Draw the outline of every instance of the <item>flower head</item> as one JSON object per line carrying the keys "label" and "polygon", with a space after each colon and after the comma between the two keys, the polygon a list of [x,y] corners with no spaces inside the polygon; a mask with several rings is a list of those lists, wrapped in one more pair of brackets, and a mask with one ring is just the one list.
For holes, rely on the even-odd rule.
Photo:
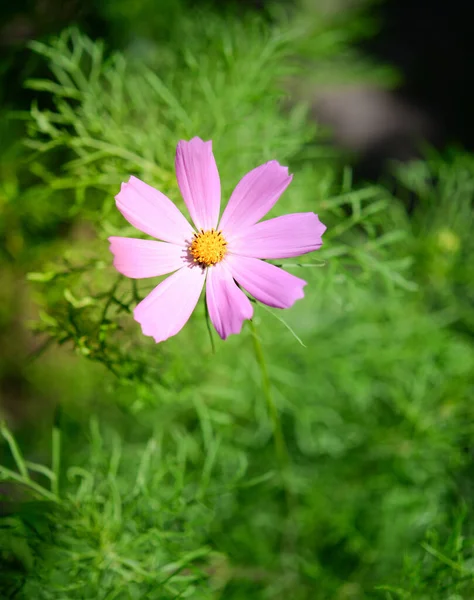
{"label": "flower head", "polygon": [[154,188],[132,176],[127,183],[123,183],[116,199],[116,206],[128,222],[141,231],[162,241],[115,237],[109,237],[115,268],[124,275],[137,279],[172,274],[155,288],[134,310],[134,318],[140,323],[143,333],[160,342],[178,333],[188,320],[198,301],[204,285],[210,318],[220,337],[224,339],[230,334],[240,332],[244,320],[252,318],[254,308],[242,288],[259,301],[273,307],[288,308],[304,295],[305,281],[263,260],[293,257],[316,250],[322,246],[321,237],[326,228],[314,213],[291,214],[259,222],[274,205],[292,180],[287,168],[274,161],[268,162],[247,173],[237,185],[220,219],[220,180],[212,149],[212,142],[194,138],[178,144],[175,163],[178,185],[196,229],[192,227],[171,200]]}

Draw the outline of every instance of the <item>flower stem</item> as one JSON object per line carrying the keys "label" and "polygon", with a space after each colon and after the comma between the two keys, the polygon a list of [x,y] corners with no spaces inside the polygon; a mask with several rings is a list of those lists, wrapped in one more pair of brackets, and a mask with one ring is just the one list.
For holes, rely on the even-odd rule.
{"label": "flower stem", "polygon": [[250,319],[250,325],[255,353],[262,375],[262,382],[263,390],[266,401],[268,411],[272,424],[274,441],[276,454],[280,468],[282,477],[284,477],[284,473],[289,461],[289,456],[281,425],[279,414],[273,398],[270,379],[268,369],[263,350],[260,340],[258,336],[254,321]]}
{"label": "flower stem", "polygon": [[206,322],[207,330],[209,335],[211,347],[212,354],[216,354],[215,346],[212,329],[209,312],[207,304],[207,301],[204,301],[205,318]]}
{"label": "flower stem", "polygon": [[298,534],[298,528],[294,518],[296,505],[296,499],[292,492],[288,477],[289,455],[282,428],[279,414],[272,395],[272,388],[267,365],[261,342],[254,322],[250,319],[250,325],[255,353],[261,371],[263,390],[266,401],[268,412],[272,423],[274,444],[280,473],[281,483],[285,498],[286,508],[286,516],[283,523],[281,546],[284,553],[293,553],[296,547]]}

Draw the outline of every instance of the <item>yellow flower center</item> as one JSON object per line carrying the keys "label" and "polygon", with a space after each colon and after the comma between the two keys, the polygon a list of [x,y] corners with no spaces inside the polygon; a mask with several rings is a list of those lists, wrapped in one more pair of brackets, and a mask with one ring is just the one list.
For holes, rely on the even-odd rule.
{"label": "yellow flower center", "polygon": [[225,256],[227,252],[227,243],[221,232],[214,229],[206,231],[201,229],[199,233],[195,234],[189,248],[189,251],[193,258],[194,262],[198,263],[202,266],[207,267],[214,265],[221,261]]}

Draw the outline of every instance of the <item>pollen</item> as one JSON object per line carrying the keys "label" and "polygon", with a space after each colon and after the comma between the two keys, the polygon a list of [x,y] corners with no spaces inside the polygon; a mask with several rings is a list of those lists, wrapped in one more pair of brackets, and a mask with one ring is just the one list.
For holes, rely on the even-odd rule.
{"label": "pollen", "polygon": [[194,234],[192,241],[189,247],[189,251],[192,257],[194,262],[199,264],[204,267],[208,267],[219,263],[225,256],[227,252],[227,243],[221,232],[214,229],[204,231],[202,228],[199,233]]}

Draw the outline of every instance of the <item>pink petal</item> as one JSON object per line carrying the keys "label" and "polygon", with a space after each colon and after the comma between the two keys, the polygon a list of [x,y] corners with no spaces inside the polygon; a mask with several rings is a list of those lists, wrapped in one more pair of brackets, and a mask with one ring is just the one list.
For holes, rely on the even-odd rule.
{"label": "pink petal", "polygon": [[246,228],[260,220],[275,204],[281,195],[291,182],[292,176],[288,175],[288,168],[281,166],[278,162],[273,160],[258,167],[246,174],[237,185],[222,216],[219,227],[224,233],[228,240],[239,233],[239,230]]}
{"label": "pink petal", "polygon": [[210,317],[213,324],[219,335],[222,339],[226,339],[230,334],[239,334],[244,320],[252,318],[253,312],[253,308],[247,296],[238,288],[233,279],[228,267],[224,261],[208,269],[206,285],[206,299]]}
{"label": "pink petal", "polygon": [[240,285],[259,301],[269,306],[280,308],[288,308],[293,305],[295,301],[304,297],[303,287],[307,285],[305,281],[271,264],[255,258],[233,255],[229,255],[226,260],[230,267],[232,275],[236,281]]}
{"label": "pink petal", "polygon": [[205,230],[216,228],[219,216],[221,192],[219,175],[212,151],[212,141],[205,142],[199,138],[195,137],[190,141],[180,141],[177,147],[175,165],[178,184],[182,195],[196,228]]}
{"label": "pink petal", "polygon": [[150,240],[145,240],[132,238],[114,237],[109,237],[110,246],[110,250],[114,255],[114,265],[118,272],[130,278],[139,279],[164,275],[180,269],[186,262],[186,248],[183,246]]}
{"label": "pink petal", "polygon": [[156,238],[169,242],[179,244],[184,244],[186,240],[191,240],[193,233],[193,229],[182,214],[169,198],[151,186],[132,176],[127,183],[122,183],[121,190],[115,198],[117,207],[128,222],[141,231]]}
{"label": "pink petal", "polygon": [[317,250],[322,246],[321,236],[327,228],[319,220],[318,216],[313,213],[300,213],[282,216],[258,223],[242,231],[229,245],[229,251],[239,255],[265,259],[272,259],[293,257]]}
{"label": "pink petal", "polygon": [[141,324],[144,335],[152,336],[157,343],[165,340],[177,334],[183,327],[190,317],[199,299],[205,280],[205,271],[199,267],[191,265],[184,267],[163,281],[141,302],[137,306],[134,311],[134,319]]}

